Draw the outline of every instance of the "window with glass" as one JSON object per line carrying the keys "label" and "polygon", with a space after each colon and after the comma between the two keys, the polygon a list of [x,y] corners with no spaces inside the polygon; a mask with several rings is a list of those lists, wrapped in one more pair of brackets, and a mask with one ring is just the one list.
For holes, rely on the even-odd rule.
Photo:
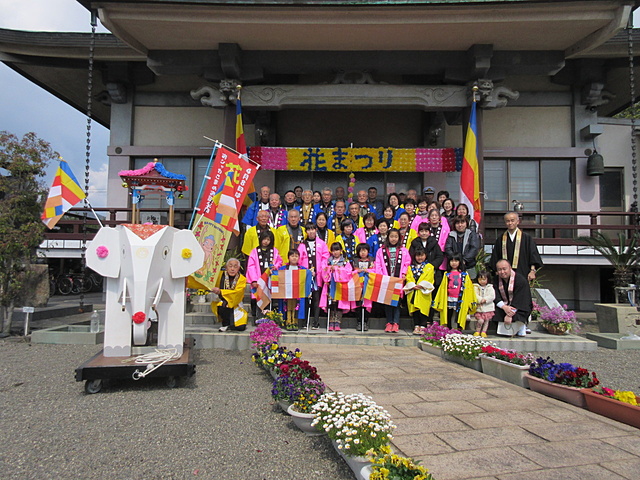
{"label": "window with glass", "polygon": [[[575,202],[574,198],[575,184],[573,169],[574,162],[570,159],[484,159],[484,170],[485,213],[495,221],[506,211],[513,209],[514,203],[521,203],[524,208],[522,212],[523,222],[546,224],[575,224],[574,215],[527,215],[527,211],[560,212],[568,212],[575,211]],[[535,236],[562,238],[573,238],[574,230],[553,228],[536,231]]]}

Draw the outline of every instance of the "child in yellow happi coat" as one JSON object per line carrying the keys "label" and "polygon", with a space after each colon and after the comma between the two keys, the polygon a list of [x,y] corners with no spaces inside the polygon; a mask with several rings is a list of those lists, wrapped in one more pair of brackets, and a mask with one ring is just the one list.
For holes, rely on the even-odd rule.
{"label": "child in yellow happi coat", "polygon": [[472,281],[467,273],[462,270],[462,262],[460,254],[454,254],[448,261],[448,270],[445,274],[438,290],[433,308],[440,312],[440,324],[445,325],[449,324],[449,327],[454,329],[459,328],[462,330],[465,328],[467,315],[475,313],[477,301]]}
{"label": "child in yellow happi coat", "polygon": [[425,250],[420,247],[413,250],[412,261],[410,266],[407,270],[405,289],[408,309],[414,320],[414,335],[420,335],[426,325],[432,302],[432,295],[434,280],[434,266],[426,261],[427,257]]}

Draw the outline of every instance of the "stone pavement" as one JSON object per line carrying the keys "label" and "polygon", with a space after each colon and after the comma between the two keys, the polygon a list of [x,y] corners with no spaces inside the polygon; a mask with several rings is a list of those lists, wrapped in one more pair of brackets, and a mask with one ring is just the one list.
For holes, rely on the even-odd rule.
{"label": "stone pavement", "polygon": [[585,478],[637,480],[640,476],[640,430],[449,362],[413,347],[405,347],[310,344],[291,344],[289,348],[302,348],[304,358],[316,366],[321,377],[331,390],[349,393],[365,393],[389,411],[397,427],[393,442],[394,449],[421,462],[438,480],[581,480]]}

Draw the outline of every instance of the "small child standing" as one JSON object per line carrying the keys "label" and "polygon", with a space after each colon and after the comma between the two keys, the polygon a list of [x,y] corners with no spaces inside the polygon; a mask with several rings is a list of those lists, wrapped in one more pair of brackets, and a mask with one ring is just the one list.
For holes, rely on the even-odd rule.
{"label": "small child standing", "polygon": [[[374,266],[374,261],[373,257],[369,255],[369,245],[366,243],[359,243],[356,248],[356,257],[353,261],[353,268],[359,275],[362,280],[367,272],[373,272]],[[372,306],[372,300],[363,299],[356,302],[357,306],[356,313],[356,331],[369,331],[369,316]]]}
{"label": "small child standing", "polygon": [[476,297],[472,282],[467,273],[462,270],[462,259],[460,254],[455,254],[448,260],[448,270],[445,274],[439,288],[434,304],[434,308],[440,312],[440,325],[447,325],[453,329],[464,329],[466,325],[466,318],[468,314],[475,313],[476,307]]}
{"label": "small child standing", "polygon": [[[306,310],[306,298],[294,298],[292,299],[281,300],[281,311],[284,310],[283,314],[285,314],[285,329],[289,331],[298,331],[299,327],[298,322],[300,318],[305,318]],[[288,259],[289,263],[281,267],[280,271],[285,269],[289,270],[306,269],[303,267],[299,266],[300,252],[296,249],[291,249],[288,253]]]}
{"label": "small child standing", "polygon": [[477,274],[477,282],[474,286],[477,299],[477,309],[474,316],[477,322],[475,336],[487,337],[487,331],[489,323],[495,314],[495,291],[488,271],[482,270]]}
{"label": "small child standing", "polygon": [[354,223],[351,219],[343,220],[341,224],[342,234],[336,236],[336,241],[341,244],[343,250],[347,260],[350,262],[355,258],[356,254],[356,247],[358,243],[358,239],[354,234],[354,230],[355,228]]}
{"label": "small child standing", "polygon": [[328,331],[341,331],[341,323],[343,312],[348,312],[356,305],[351,305],[352,302],[341,300],[337,302],[330,297],[330,287],[332,281],[339,282],[348,282],[352,275],[353,270],[351,265],[345,256],[343,251],[342,246],[339,242],[335,242],[331,245],[330,252],[330,256],[324,269],[323,276],[324,283],[322,289],[322,293],[320,301],[321,306],[324,305],[324,309],[328,311],[330,316],[329,318]]}
{"label": "small child standing", "polygon": [[[427,256],[425,250],[421,247],[417,247],[413,252],[411,265],[407,271],[407,275],[406,279],[407,285],[413,284],[413,288],[407,292],[406,296],[408,309],[414,320],[414,335],[420,335],[426,325],[432,302],[432,294],[434,278],[434,266],[427,262]],[[431,284],[431,291],[426,292],[424,288],[424,284]]]}

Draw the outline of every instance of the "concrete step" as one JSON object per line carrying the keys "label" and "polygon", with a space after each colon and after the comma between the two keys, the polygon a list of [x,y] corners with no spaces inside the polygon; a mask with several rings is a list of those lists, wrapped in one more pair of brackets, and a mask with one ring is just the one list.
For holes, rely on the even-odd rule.
{"label": "concrete step", "polygon": [[[416,346],[420,336],[412,336],[413,324],[408,328],[401,327],[398,333],[385,333],[382,328],[372,328],[366,332],[359,332],[355,330],[355,326],[343,323],[341,332],[326,332],[326,321],[321,323],[323,328],[307,331],[305,327],[297,332],[284,331],[280,343],[284,345],[295,343],[308,343],[346,345],[397,346]],[[597,342],[574,335],[555,336],[542,332],[533,332],[523,338],[517,337],[513,338],[501,337],[490,335],[487,339],[501,348],[512,349],[522,352],[534,352],[579,351],[596,351],[598,346]],[[218,332],[219,324],[212,326],[191,325],[186,327],[186,336],[196,338],[196,348],[220,348],[232,350],[245,350],[250,348],[249,334],[256,328],[250,324],[245,332]]]}

